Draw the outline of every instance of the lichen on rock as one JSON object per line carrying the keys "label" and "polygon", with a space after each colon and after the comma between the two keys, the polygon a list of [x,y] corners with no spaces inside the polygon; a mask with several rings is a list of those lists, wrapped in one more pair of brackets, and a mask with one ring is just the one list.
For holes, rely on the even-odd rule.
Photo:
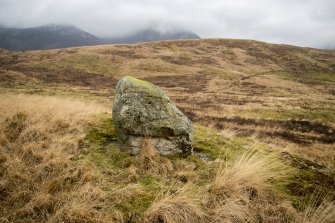
{"label": "lichen on rock", "polygon": [[194,132],[191,121],[174,105],[166,94],[158,87],[148,82],[134,78],[135,77],[126,76],[119,80],[116,86],[113,107],[113,120],[122,149],[130,154],[136,155],[140,152],[141,144],[145,138],[149,138],[151,142],[162,155],[168,155],[182,153],[188,154],[192,153],[193,145]]}

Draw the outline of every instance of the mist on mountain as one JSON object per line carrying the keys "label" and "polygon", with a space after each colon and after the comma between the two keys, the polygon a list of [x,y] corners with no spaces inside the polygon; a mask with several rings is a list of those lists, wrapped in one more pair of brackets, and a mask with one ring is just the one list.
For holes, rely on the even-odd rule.
{"label": "mist on mountain", "polygon": [[40,50],[57,48],[61,48],[83,46],[87,46],[103,44],[124,44],[165,40],[190,39],[201,39],[198,35],[190,31],[178,30],[170,30],[166,31],[151,29],[150,28],[128,35],[120,37],[104,37],[100,38],[77,27],[70,25],[47,25],[43,26],[28,28],[18,28],[0,27],[0,48],[16,51],[29,50]]}

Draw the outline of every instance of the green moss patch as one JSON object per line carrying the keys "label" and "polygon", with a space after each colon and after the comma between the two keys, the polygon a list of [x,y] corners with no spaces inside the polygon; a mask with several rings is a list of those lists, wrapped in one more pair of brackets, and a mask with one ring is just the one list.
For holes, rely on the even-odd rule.
{"label": "green moss patch", "polygon": [[299,109],[297,110],[275,110],[257,109],[253,109],[255,110],[243,111],[239,112],[237,115],[241,117],[247,118],[266,119],[282,120],[295,119],[299,120],[304,119],[311,120],[331,121],[335,121],[335,116],[333,115],[333,111],[329,110],[320,109],[316,111],[314,110]]}
{"label": "green moss patch", "polygon": [[209,156],[214,159],[216,158],[229,157],[233,156],[237,152],[244,150],[246,146],[250,144],[250,140],[237,137],[230,137],[228,138],[221,135],[216,130],[209,128],[201,126],[195,126],[194,152],[199,153],[203,153]]}
{"label": "green moss patch", "polygon": [[117,137],[115,129],[111,118],[107,117],[103,117],[96,126],[93,126],[91,130],[89,132],[86,137],[89,142],[97,144],[102,145],[113,142],[117,141]]}
{"label": "green moss patch", "polygon": [[159,98],[163,97],[162,96],[162,93],[160,89],[154,85],[149,82],[141,80],[138,79],[131,76],[126,76],[122,79],[131,83],[136,86],[143,87],[140,89],[144,88],[143,90],[151,92]]}

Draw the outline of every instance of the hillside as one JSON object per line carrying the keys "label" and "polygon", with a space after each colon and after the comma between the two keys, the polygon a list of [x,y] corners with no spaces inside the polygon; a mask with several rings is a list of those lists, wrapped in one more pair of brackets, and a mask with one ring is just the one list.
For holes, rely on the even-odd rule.
{"label": "hillside", "polygon": [[[330,222],[334,219],[335,169],[335,51],[270,44],[251,40],[209,39],[168,41],[127,45],[110,45],[23,52],[0,51],[0,177],[0,209],[6,210],[0,216],[1,221],[8,222]],[[194,155],[187,157],[162,157],[154,153],[150,145],[144,145],[143,152],[137,157],[129,156],[119,151],[115,132],[111,120],[111,109],[116,81],[127,74],[153,83],[161,87],[176,104],[195,124],[195,136]]]}

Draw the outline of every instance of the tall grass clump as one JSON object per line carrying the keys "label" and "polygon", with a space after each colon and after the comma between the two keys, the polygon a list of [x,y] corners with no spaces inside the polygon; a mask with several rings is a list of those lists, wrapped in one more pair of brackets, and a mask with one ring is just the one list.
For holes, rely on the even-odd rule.
{"label": "tall grass clump", "polygon": [[212,191],[219,191],[223,189],[228,189],[232,191],[239,191],[244,190],[246,186],[251,186],[255,189],[265,188],[271,182],[277,180],[282,180],[287,174],[287,167],[279,161],[276,157],[251,150],[247,150],[240,154],[239,154],[226,162],[221,162],[219,167],[217,170],[212,186]]}
{"label": "tall grass clump", "polygon": [[73,161],[85,148],[84,138],[86,125],[94,120],[94,116],[106,110],[102,107],[62,98],[21,95],[0,95],[0,102],[0,218],[2,222],[104,222],[105,217],[99,210],[103,207],[104,193],[98,188],[100,176],[93,166],[81,161]]}
{"label": "tall grass clump", "polygon": [[334,222],[335,216],[335,205],[333,192],[329,193],[328,193],[324,191],[319,192],[315,191],[312,195],[308,203],[304,206],[302,214],[302,222],[305,223],[330,223]]}
{"label": "tall grass clump", "polygon": [[251,150],[246,151],[227,161],[219,164],[215,177],[209,187],[209,197],[207,203],[207,207],[212,210],[212,222],[289,222],[294,218],[296,213],[289,202],[277,196],[274,190],[274,186],[278,182],[284,181],[287,174],[287,169],[285,165],[274,156]]}

